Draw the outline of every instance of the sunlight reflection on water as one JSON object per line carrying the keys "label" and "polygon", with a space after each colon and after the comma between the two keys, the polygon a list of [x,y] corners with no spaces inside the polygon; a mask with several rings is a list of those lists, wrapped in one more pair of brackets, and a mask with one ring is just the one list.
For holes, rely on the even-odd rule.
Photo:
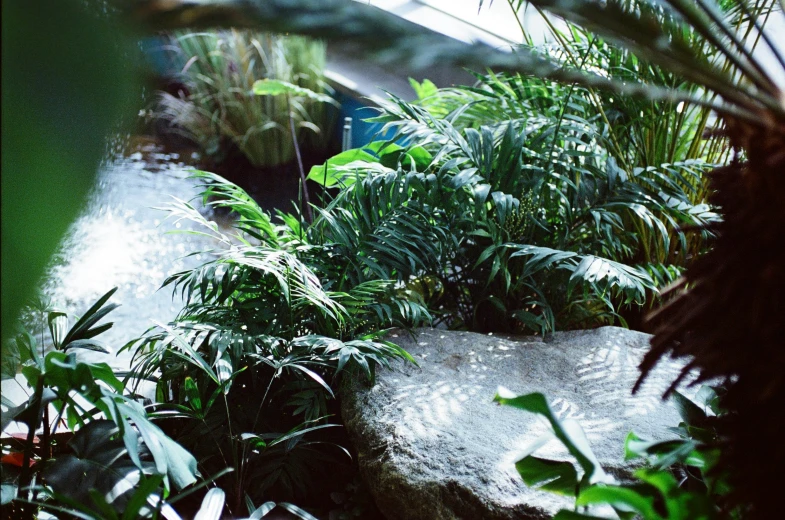
{"label": "sunlight reflection on water", "polygon": [[[205,255],[185,256],[195,251],[215,248],[215,242],[206,237],[181,233],[166,233],[176,228],[160,208],[170,202],[172,196],[188,201],[199,194],[188,177],[190,167],[175,160],[177,156],[153,153],[145,155],[136,153],[127,158],[118,157],[102,167],[83,213],[72,225],[50,267],[42,285],[42,293],[56,306],[74,316],[80,315],[99,297],[115,286],[119,288],[110,301],[122,305],[110,314],[107,321],[113,321],[115,326],[99,338],[109,345],[115,352],[128,341],[137,337],[152,325],[152,320],[166,322],[174,318],[183,303],[179,298],[173,298],[171,289],[158,290],[167,276],[207,261]],[[128,368],[130,353],[118,356],[86,352],[79,355],[85,359],[106,362],[121,369]],[[195,229],[194,225],[183,222],[177,230]]]}

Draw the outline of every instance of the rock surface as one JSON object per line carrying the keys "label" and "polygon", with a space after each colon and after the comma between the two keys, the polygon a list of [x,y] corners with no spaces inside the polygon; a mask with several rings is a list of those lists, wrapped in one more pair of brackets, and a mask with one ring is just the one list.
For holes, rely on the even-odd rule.
{"label": "rock surface", "polygon": [[[561,508],[572,505],[569,499],[525,487],[513,465],[527,446],[549,430],[548,422],[536,415],[491,403],[499,385],[519,394],[542,391],[561,418],[574,418],[581,424],[600,462],[608,472],[623,476],[629,469],[623,462],[623,442],[630,430],[647,439],[670,438],[666,428],[678,424],[679,418],[673,406],[660,400],[663,392],[681,366],[662,362],[635,397],[629,393],[638,375],[637,365],[648,348],[649,335],[612,326],[593,330],[556,333],[545,341],[531,337],[502,337],[465,332],[420,329],[415,340],[401,332],[391,338],[417,358],[419,368],[409,364],[394,371],[379,371],[374,387],[361,383],[347,383],[341,390],[343,418],[358,454],[360,469],[381,511],[390,519],[509,519],[548,518]],[[551,441],[535,453],[546,458],[569,460],[567,452],[555,441]]]}

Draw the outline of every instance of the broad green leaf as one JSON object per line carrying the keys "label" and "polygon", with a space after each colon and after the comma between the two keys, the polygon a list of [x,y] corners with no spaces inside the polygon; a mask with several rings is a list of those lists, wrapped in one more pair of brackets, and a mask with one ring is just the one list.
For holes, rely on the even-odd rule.
{"label": "broad green leaf", "polygon": [[705,412],[687,397],[675,390],[672,395],[673,402],[676,407],[679,414],[682,419],[688,426],[701,427],[705,425],[707,416]]}
{"label": "broad green leaf", "polygon": [[532,456],[528,456],[516,462],[515,466],[524,481],[528,486],[568,496],[575,496],[578,489],[578,475],[572,463],[564,461],[557,461],[539,458]]}
{"label": "broad green leaf", "polygon": [[126,404],[119,406],[120,411],[133,421],[145,443],[153,456],[158,474],[166,474],[173,482],[177,489],[181,489],[195,482],[197,471],[195,458],[179,444],[164,434],[159,427],[151,423],[143,414]]}
{"label": "broad green leaf", "polygon": [[503,405],[511,406],[543,416],[549,421],[556,436],[576,459],[585,472],[582,480],[589,484],[601,482],[613,483],[613,478],[605,473],[596,458],[581,428],[573,421],[560,421],[550,408],[544,395],[540,393],[533,393],[515,396],[505,389],[499,388],[493,401]]}
{"label": "broad green leaf", "polygon": [[285,81],[266,78],[261,80],[255,81],[252,88],[254,95],[267,96],[277,96],[284,95],[305,97],[319,102],[337,105],[337,102],[331,97],[327,95],[318,93],[311,90]]}
{"label": "broad green leaf", "polygon": [[658,514],[654,507],[654,498],[650,496],[645,496],[630,487],[616,486],[607,486],[595,485],[582,490],[576,501],[576,506],[584,506],[605,504],[623,511],[633,511],[639,514],[644,518],[648,520],[662,520],[662,516]]}
{"label": "broad green leaf", "polygon": [[354,183],[356,175],[351,174],[348,170],[353,166],[361,167],[366,163],[378,163],[379,159],[362,149],[360,148],[345,151],[328,159],[325,164],[313,166],[308,175],[308,179],[329,188],[337,185],[344,186],[348,186]]}
{"label": "broad green leaf", "polygon": [[679,463],[684,463],[690,465],[703,465],[702,458],[696,450],[698,445],[692,440],[677,439],[665,441],[646,441],[641,439],[631,431],[625,441],[625,460],[632,460],[636,458],[645,457],[655,468],[664,469]]}

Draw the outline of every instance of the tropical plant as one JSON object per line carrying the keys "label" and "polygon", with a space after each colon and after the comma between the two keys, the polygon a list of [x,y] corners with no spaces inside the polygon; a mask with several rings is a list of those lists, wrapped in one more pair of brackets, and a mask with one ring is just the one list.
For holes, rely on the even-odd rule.
{"label": "tropical plant", "polygon": [[[696,355],[690,367],[701,369],[703,377],[729,377],[729,407],[737,413],[726,429],[735,449],[724,451],[721,462],[732,468],[736,501],[752,503],[759,518],[775,516],[780,504],[768,476],[783,464],[785,453],[777,439],[784,421],[779,403],[785,391],[785,380],[779,372],[783,354],[778,345],[783,326],[766,312],[780,307],[785,280],[779,275],[778,232],[782,219],[779,200],[782,190],[775,172],[782,170],[785,117],[781,91],[746,47],[736,28],[726,23],[715,2],[671,0],[654,3],[658,10],[636,8],[645,2],[537,1],[532,2],[587,28],[700,86],[693,96],[653,85],[614,82],[601,75],[564,69],[550,61],[523,52],[505,53],[480,44],[464,45],[370,6],[349,0],[271,0],[253,3],[243,1],[212,3],[150,0],[132,3],[132,17],[148,30],[203,26],[251,25],[258,29],[311,35],[335,42],[364,42],[364,57],[388,63],[410,63],[423,70],[435,63],[519,71],[650,99],[669,99],[711,108],[723,122],[720,127],[738,153],[733,164],[715,171],[713,201],[722,211],[724,220],[712,228],[720,235],[711,252],[693,266],[674,293],[681,297],[662,314],[655,347],[645,367],[653,365],[661,354],[673,350],[678,355]],[[770,34],[761,28],[778,6],[773,0],[726,2],[743,14],[739,28],[761,38],[779,63],[785,64]],[[662,27],[693,27],[732,64],[730,71],[696,57],[684,47],[678,32],[666,33]],[[29,154],[36,180],[50,170],[45,153]],[[31,141],[21,137],[15,150],[28,149]],[[7,262],[5,249],[3,265],[26,265],[26,261]],[[668,15],[665,20],[651,18],[652,11]],[[36,81],[20,81],[33,93]],[[47,230],[48,221],[36,222],[37,230]],[[96,83],[109,91],[111,84],[100,80]],[[13,107],[33,107],[36,103],[19,103]],[[22,124],[2,125],[12,128],[29,128]],[[88,84],[85,91],[101,93]],[[27,288],[35,276],[27,276]],[[74,125],[65,118],[66,128]]]}
{"label": "tropical plant", "polygon": [[[720,402],[725,389],[703,386],[696,396],[703,408],[678,392],[673,393],[675,405],[683,421],[674,431],[679,437],[664,441],[647,441],[630,432],[624,445],[625,461],[644,459],[647,465],[634,471],[634,481],[622,483],[603,471],[580,426],[574,419],[560,420],[549,406],[545,397],[538,393],[516,396],[501,388],[493,400],[502,405],[512,406],[542,416],[548,420],[552,428],[551,433],[533,443],[516,464],[517,471],[528,486],[575,498],[575,510],[561,510],[554,518],[559,520],[586,519],[599,520],[608,516],[599,516],[591,509],[600,505],[609,506],[617,515],[611,518],[655,520],[743,518],[744,511],[728,507],[726,499],[730,489],[727,482],[727,473],[717,471],[716,463],[720,452],[718,435],[714,425],[723,412]],[[537,457],[533,454],[548,440],[554,437],[565,446],[578,465],[580,474],[572,461],[558,461]]]}
{"label": "tropical plant", "polygon": [[[783,220],[779,202],[783,192],[778,173],[785,168],[785,97],[774,76],[749,49],[748,40],[761,40],[773,57],[773,67],[785,69],[785,58],[765,24],[782,5],[774,1],[702,2],[611,2],[604,4],[585,1],[554,2],[537,0],[531,2],[627,48],[639,56],[698,86],[698,91],[683,102],[712,108],[720,118],[716,127],[734,151],[732,162],[712,171],[712,203],[720,208],[723,219],[710,226],[718,236],[709,254],[697,260],[669,294],[669,302],[650,318],[655,335],[650,354],[643,360],[641,381],[664,354],[689,357],[690,362],[665,395],[670,393],[689,371],[698,370],[702,381],[717,377],[729,381],[725,404],[732,412],[721,429],[730,447],[722,452],[719,465],[729,471],[733,503],[751,505],[750,518],[769,518],[781,509],[770,476],[785,460],[785,450],[778,447],[778,436],[785,419],[779,404],[785,394],[785,379],[774,367],[784,361],[778,338],[783,332],[781,323],[770,316],[780,305],[785,280],[780,274],[781,254],[775,238]],[[682,36],[685,27],[699,34],[722,60],[714,60],[691,53]],[[655,99],[674,95],[673,91],[643,84],[641,93]],[[730,310],[737,302],[745,302],[739,310]]]}
{"label": "tropical plant", "polygon": [[[476,86],[440,89],[423,87],[412,81],[419,98],[418,103],[434,116],[445,117],[455,114],[451,121],[457,129],[492,127],[508,120],[525,124],[541,126],[541,134],[552,132],[553,142],[548,138],[532,139],[536,148],[526,155],[527,168],[551,169],[557,175],[566,170],[581,171],[587,157],[612,158],[619,174],[635,179],[661,199],[651,208],[667,229],[667,237],[663,236],[662,229],[653,229],[628,218],[623,219],[624,227],[636,235],[635,261],[646,266],[651,272],[673,271],[678,274],[665,282],[673,281],[687,264],[705,249],[709,232],[685,233],[681,228],[693,228],[717,218],[706,203],[706,172],[722,159],[719,136],[708,139],[714,144],[708,149],[703,141],[703,113],[655,102],[644,104],[635,100],[617,99],[591,89],[518,74],[476,74]],[[595,70],[612,61],[608,55],[618,51],[613,47],[591,40],[588,45],[580,39],[583,44],[564,42],[576,67]],[[622,75],[628,82],[636,71],[618,65],[608,66],[608,73]],[[663,112],[676,114],[668,128],[657,128]],[[544,147],[553,145],[554,162],[549,162]],[[582,33],[576,28],[571,33],[575,39]],[[649,66],[645,71],[654,74]]]}
{"label": "tropical plant", "polygon": [[[187,23],[223,25],[233,12],[254,26],[317,36],[333,41],[339,39],[335,27],[351,27],[351,32],[340,31],[341,40],[364,39],[368,58],[414,63],[424,68],[434,63],[468,65],[518,71],[638,98],[674,101],[710,109],[718,117],[717,131],[727,138],[734,155],[730,164],[713,170],[710,202],[721,210],[722,221],[711,224],[710,230],[718,236],[709,253],[692,264],[682,281],[667,294],[674,297],[654,318],[655,337],[652,351],[642,367],[644,376],[660,357],[668,353],[691,358],[686,370],[697,369],[704,380],[716,377],[729,379],[728,407],[735,412],[724,427],[732,448],[723,451],[720,464],[730,469],[735,501],[754,505],[753,518],[773,517],[779,510],[778,496],[769,477],[785,463],[785,452],[778,440],[785,418],[778,403],[785,397],[785,378],[778,372],[785,355],[779,345],[784,325],[769,315],[781,306],[785,279],[781,277],[778,231],[783,221],[781,200],[783,191],[776,174],[785,167],[785,107],[782,90],[745,43],[759,38],[774,58],[775,66],[785,68],[785,59],[765,25],[782,4],[771,0],[719,2],[712,1],[652,0],[598,2],[591,0],[546,0],[512,1],[516,9],[531,4],[584,28],[695,85],[698,91],[686,93],[664,86],[613,80],[597,72],[566,69],[540,55],[523,52],[503,54],[480,44],[461,46],[370,7],[349,1],[281,0],[260,6],[224,4],[221,10],[146,2],[143,20],[152,28],[173,27]],[[684,29],[697,32],[722,59],[708,59],[705,53],[697,57],[685,42]],[[725,13],[736,11],[735,24],[729,22]]]}
{"label": "tropical plant", "polygon": [[348,371],[372,379],[377,366],[387,366],[395,358],[414,361],[405,351],[381,338],[390,326],[414,326],[429,317],[423,307],[404,298],[391,281],[334,279],[334,245],[311,231],[301,219],[282,214],[284,225],[274,226],[270,218],[243,190],[214,174],[196,172],[207,204],[229,208],[238,213],[235,236],[224,234],[216,224],[205,219],[189,202],[175,201],[169,208],[173,217],[197,221],[224,248],[211,253],[215,257],[199,267],[170,276],[163,284],[181,293],[187,303],[173,323],[161,324],[123,348],[135,351],[131,380],[156,380],[157,402],[153,416],[169,422],[168,430],[198,457],[201,470],[207,474],[229,466],[236,470],[218,482],[228,493],[230,510],[236,515],[271,497],[277,499],[302,498],[335,462],[325,463],[347,452],[328,433],[339,425],[328,422],[337,377]]}
{"label": "tropical plant", "polygon": [[[272,167],[295,160],[295,145],[300,141],[311,150],[320,151],[326,147],[330,134],[330,127],[333,116],[328,105],[336,102],[324,93],[329,89],[322,77],[325,58],[325,44],[295,36],[279,36],[232,29],[218,32],[177,33],[171,37],[172,61],[188,91],[186,95],[176,96],[163,92],[159,93],[157,114],[172,124],[174,129],[194,140],[206,154],[220,161],[235,146],[255,167]],[[260,97],[253,92],[254,82],[262,79],[281,81],[299,88],[285,98],[272,96]]]}
{"label": "tropical plant", "polygon": [[[69,328],[66,313],[50,309],[46,317],[52,350],[47,353],[43,341],[39,344],[34,335],[24,331],[16,338],[17,366],[33,391],[28,401],[17,406],[3,398],[2,431],[15,422],[26,426],[27,432],[18,449],[4,447],[2,470],[2,507],[14,510],[17,518],[33,518],[39,507],[56,511],[71,510],[92,511],[103,518],[149,516],[162,505],[171,491],[183,489],[197,482],[196,459],[151,422],[144,407],[132,397],[124,394],[124,387],[107,364],[82,362],[75,357],[78,350],[106,351],[97,336],[111,328],[112,323],[98,324],[117,304],[106,304],[116,288],[103,296]],[[75,432],[66,451],[58,446],[59,453],[54,453],[54,439],[59,427]]]}
{"label": "tropical plant", "polygon": [[[515,76],[478,76],[485,88],[460,87],[444,90],[413,85],[427,94],[417,106],[394,97],[375,120],[393,135],[388,142],[375,142],[365,149],[347,151],[312,169],[309,178],[326,186],[345,186],[312,227],[343,246],[349,229],[360,230],[359,237],[367,236],[363,225],[385,219],[385,256],[365,254],[356,247],[346,247],[339,257],[381,260],[372,270],[377,276],[392,277],[421,289],[432,308],[441,309],[450,325],[482,330],[533,330],[541,334],[558,328],[583,327],[622,320],[616,309],[621,304],[641,304],[654,293],[655,284],[646,271],[626,264],[636,263],[652,271],[669,273],[674,257],[685,256],[686,240],[678,226],[700,226],[715,218],[706,205],[692,205],[689,192],[708,165],[697,160],[624,171],[605,147],[610,145],[598,117],[590,116],[588,100],[564,88],[557,104],[545,103],[527,94],[538,89],[558,93],[559,85]],[[351,268],[345,275],[364,276]]]}

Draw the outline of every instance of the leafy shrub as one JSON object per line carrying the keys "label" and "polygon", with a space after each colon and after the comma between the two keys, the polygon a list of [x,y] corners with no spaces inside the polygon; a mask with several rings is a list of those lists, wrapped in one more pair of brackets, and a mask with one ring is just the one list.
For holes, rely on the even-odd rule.
{"label": "leafy shrub", "polygon": [[213,259],[196,268],[172,275],[163,284],[182,294],[187,303],[172,324],[161,324],[124,348],[135,350],[132,380],[154,379],[158,385],[155,417],[168,418],[173,435],[196,455],[203,473],[213,473],[228,466],[236,470],[222,479],[233,514],[267,499],[302,498],[345,451],[329,433],[338,425],[326,422],[332,411],[330,402],[338,376],[348,371],[372,379],[376,369],[397,358],[414,361],[405,351],[381,338],[389,326],[414,326],[430,318],[423,306],[409,301],[393,281],[376,276],[368,279],[337,275],[349,271],[337,254],[339,246],[292,215],[283,215],[284,225],[273,225],[270,218],[244,191],[214,174],[197,173],[208,205],[229,207],[238,214],[236,235],[225,234],[215,223],[206,220],[190,203],[179,201],[171,206],[172,217],[196,220],[223,248],[209,253]]}
{"label": "leafy shrub", "polygon": [[[198,144],[206,154],[220,160],[233,145],[256,167],[270,167],[294,161],[295,152],[289,117],[293,116],[297,141],[316,151],[324,150],[330,135],[330,127],[333,117],[323,95],[328,88],[322,78],[325,59],[325,47],[322,43],[295,36],[279,36],[232,29],[228,31],[193,33],[176,33],[172,38],[172,46],[176,50],[173,59],[188,90],[187,96],[176,96],[163,92],[159,94],[157,113]],[[263,79],[283,81],[323,96],[319,97],[297,94],[286,97],[260,96],[253,93],[254,82]]]}
{"label": "leafy shrub", "polygon": [[[198,476],[195,458],[152,423],[144,407],[132,396],[124,393],[124,386],[107,364],[82,362],[75,357],[78,350],[107,351],[96,337],[111,327],[112,323],[98,323],[118,305],[107,303],[116,288],[103,296],[69,328],[66,313],[44,308],[53,350],[47,353],[32,334],[23,331],[16,339],[14,352],[19,355],[5,371],[12,378],[19,369],[32,390],[29,401],[16,406],[4,398],[3,431],[13,422],[24,424],[28,432],[18,449],[4,447],[2,479],[2,504],[20,514],[18,518],[33,518],[39,507],[55,511],[64,511],[90,518],[133,518],[150,516],[173,491],[194,486]],[[54,437],[61,426],[76,432],[68,442],[68,450],[58,447],[59,454],[53,451]],[[57,411],[57,417],[50,416],[50,408]]]}
{"label": "leafy shrub", "polygon": [[[624,446],[625,460],[646,459],[647,465],[635,471],[633,482],[620,483],[603,471],[578,423],[573,420],[559,420],[541,393],[514,396],[501,389],[493,400],[499,404],[511,406],[545,417],[551,424],[553,436],[563,444],[578,464],[582,474],[578,473],[573,461],[557,461],[536,457],[531,451],[516,462],[516,468],[527,485],[551,492],[575,497],[575,511],[562,510],[554,518],[559,520],[602,519],[592,508],[600,505],[609,506],[620,519],[641,518],[645,520],[686,519],[742,518],[743,510],[727,508],[726,499],[730,491],[727,473],[718,470],[719,438],[715,425],[718,418],[725,413],[720,404],[724,389],[704,386],[697,396],[705,408],[700,407],[678,392],[674,393],[675,404],[683,420],[674,431],[679,438],[663,441],[647,441],[630,432]],[[543,444],[539,442],[533,446],[534,451]]]}
{"label": "leafy shrub", "polygon": [[[692,226],[716,219],[706,203],[707,189],[705,171],[727,158],[727,149],[716,134],[704,135],[708,110],[704,107],[685,107],[672,101],[655,101],[620,98],[594,89],[515,74],[476,75],[477,83],[474,88],[419,89],[419,103],[434,115],[445,117],[450,113],[459,114],[452,123],[459,129],[498,125],[506,120],[535,122],[552,129],[555,147],[550,152],[561,165],[548,165],[547,147],[535,146],[540,155],[527,154],[527,161],[538,167],[560,170],[582,169],[583,157],[590,155],[613,158],[619,171],[640,181],[662,196],[664,203],[674,207],[676,213],[690,210],[697,217],[694,221],[688,216],[674,219],[668,211],[656,213],[668,228],[669,241],[662,241],[660,233],[625,219],[624,223],[639,237],[639,257],[652,266],[659,264],[683,268],[704,249],[709,233],[705,230],[695,233],[680,233],[679,226]],[[561,44],[555,48],[545,47],[566,62],[566,66],[605,71],[609,75],[627,81],[646,78],[656,84],[667,82],[687,91],[695,85],[679,83],[664,72],[614,46],[591,39],[577,27],[571,33],[575,41],[558,32]],[[566,158],[561,149],[564,145],[573,149]],[[661,114],[674,114],[665,119]],[[543,144],[551,144],[549,136]]]}
{"label": "leafy shrub", "polygon": [[[624,171],[604,146],[608,143],[598,118],[588,115],[587,100],[566,93],[556,105],[532,103],[522,87],[549,87],[555,92],[561,87],[515,76],[489,76],[484,79],[486,88],[431,89],[419,106],[394,98],[376,120],[395,132],[390,141],[373,143],[366,149],[347,151],[312,169],[309,178],[326,186],[344,186],[311,228],[341,246],[335,253],[351,262],[344,275],[364,280],[371,274],[392,278],[417,290],[450,326],[484,330],[532,330],[542,334],[557,328],[586,327],[623,320],[617,311],[620,305],[641,305],[655,294],[655,279],[669,281],[675,269],[668,263],[685,256],[686,240],[680,226],[700,226],[717,218],[705,204],[693,205],[690,192],[708,165],[697,160]],[[363,232],[366,224],[373,225],[374,235]],[[384,221],[384,234],[375,226]],[[496,105],[484,102],[494,96]]]}
{"label": "leafy shrub", "polygon": [[[781,172],[785,167],[785,109],[781,77],[785,61],[772,21],[781,16],[782,3],[773,0],[700,2],[638,0],[600,3],[583,0],[532,0],[528,2],[587,29],[662,68],[681,84],[689,83],[692,94],[685,96],[669,84],[659,88],[646,82],[613,82],[605,85],[616,94],[635,92],[646,99],[674,100],[711,109],[716,122],[709,126],[734,153],[731,161],[710,173],[709,200],[723,216],[709,228],[716,237],[708,253],[692,263],[670,293],[667,305],[651,316],[652,348],[641,365],[641,382],[664,355],[687,358],[684,371],[672,384],[666,395],[691,371],[698,372],[701,380],[721,379],[728,383],[726,406],[732,411],[720,427],[728,448],[722,451],[718,465],[728,471],[734,490],[727,500],[749,509],[748,519],[781,517],[778,488],[771,478],[785,463],[785,451],[779,441],[785,418],[780,404],[785,396],[785,379],[778,368],[785,360],[780,339],[785,332],[782,321],[774,318],[782,300],[785,283],[780,267],[784,261],[778,237],[783,222]],[[701,41],[700,53],[688,43],[693,34]],[[761,58],[765,52],[775,57],[768,63]],[[596,76],[581,78],[583,84],[591,83]],[[758,44],[762,53],[751,52]]]}

